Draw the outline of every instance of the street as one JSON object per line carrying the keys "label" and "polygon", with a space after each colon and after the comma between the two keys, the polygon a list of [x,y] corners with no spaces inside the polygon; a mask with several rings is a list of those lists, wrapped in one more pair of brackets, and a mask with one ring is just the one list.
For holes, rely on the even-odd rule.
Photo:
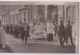
{"label": "street", "polygon": [[[21,39],[17,38],[12,37],[14,36],[8,35],[6,33],[6,44],[9,48],[11,53],[75,53],[75,46],[68,45],[64,44],[65,46],[66,47],[61,47],[59,43],[59,39],[55,37],[54,36],[54,40],[53,41],[41,40],[36,40],[28,38],[27,43],[27,44],[21,42]],[[70,44],[70,43],[69,42],[69,44]]]}

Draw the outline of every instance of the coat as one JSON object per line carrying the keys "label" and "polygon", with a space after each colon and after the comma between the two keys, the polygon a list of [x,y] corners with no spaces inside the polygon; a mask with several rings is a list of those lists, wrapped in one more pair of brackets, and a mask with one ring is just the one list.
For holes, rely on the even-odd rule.
{"label": "coat", "polygon": [[64,25],[60,25],[59,28],[59,30],[58,35],[64,37],[65,37],[66,33],[67,33],[66,30],[65,26]]}
{"label": "coat", "polygon": [[69,36],[72,36],[72,26],[71,25],[67,25],[67,32]]}
{"label": "coat", "polygon": [[25,36],[27,36],[28,38],[30,30],[30,28],[28,24],[27,27],[25,29]]}

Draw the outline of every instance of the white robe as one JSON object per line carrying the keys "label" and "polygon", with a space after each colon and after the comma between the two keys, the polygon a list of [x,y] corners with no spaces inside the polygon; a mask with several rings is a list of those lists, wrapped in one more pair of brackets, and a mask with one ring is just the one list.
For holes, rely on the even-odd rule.
{"label": "white robe", "polygon": [[2,46],[4,49],[5,45],[5,32],[3,27],[0,27],[0,44],[4,45]]}
{"label": "white robe", "polygon": [[47,33],[55,34],[54,33],[54,25],[51,23],[47,23]]}

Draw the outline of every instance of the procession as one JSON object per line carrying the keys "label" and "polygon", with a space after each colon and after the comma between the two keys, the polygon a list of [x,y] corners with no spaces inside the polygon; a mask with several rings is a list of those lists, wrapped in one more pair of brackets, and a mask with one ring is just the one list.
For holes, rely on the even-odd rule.
{"label": "procession", "polygon": [[[71,41],[71,43],[73,45],[73,40],[72,40],[72,26],[70,25],[70,20],[68,20],[68,24],[67,24],[67,27],[65,27],[62,20],[60,20],[60,25],[57,28],[54,28],[54,25],[52,23],[49,22],[47,25],[47,31],[45,31],[43,30],[43,27],[40,27],[40,26],[36,27],[36,30],[31,33],[30,26],[27,23],[26,26],[22,24],[21,26],[16,26],[13,28],[13,26],[8,26],[7,24],[4,28],[4,29],[8,35],[9,34],[9,35],[13,35],[14,37],[16,37],[16,38],[21,38],[22,39],[22,44],[25,36],[25,45],[28,37],[30,37],[30,35],[32,35],[33,34],[33,32],[36,32],[34,33],[35,34],[35,37],[34,37],[36,40],[40,40],[40,39],[46,39],[46,40],[51,41],[54,40],[54,37],[56,37],[56,35],[58,35],[58,37],[57,38],[60,38],[60,43],[62,47],[63,43],[66,41],[68,45],[68,42],[67,42],[68,41],[68,37],[70,38]],[[55,30],[57,31],[57,34],[55,33]],[[64,38],[64,40],[62,41],[62,38]],[[47,36],[47,38],[45,36]],[[41,29],[38,28],[41,28]],[[62,17],[61,17],[62,18]],[[42,29],[42,30],[41,30]],[[36,37],[36,38],[35,37]]]}
{"label": "procession", "polygon": [[[61,48],[64,48],[70,46],[70,47],[74,47],[76,42],[75,43],[76,38],[75,40],[77,34],[76,30],[76,26],[75,23],[76,25],[75,17],[76,19],[75,14],[75,6],[73,5],[68,6],[70,5],[15,5],[17,6],[13,5],[3,5],[1,6],[0,6],[2,9],[2,13],[4,14],[1,14],[0,27],[0,47],[2,48],[6,48],[6,43],[10,44],[8,43],[11,43],[11,44],[14,42],[7,42],[8,38],[6,37],[7,35],[12,36],[9,38],[13,38],[17,40],[18,41],[19,39],[19,43],[17,44],[21,43],[20,44],[25,46],[29,45],[29,41],[31,40],[35,40],[33,42],[36,41],[35,43],[38,44],[36,43],[39,39],[39,41],[43,41],[44,43],[45,44],[44,40],[45,41],[51,43],[52,41],[54,45],[54,40],[58,41],[59,44],[57,45]],[[13,47],[16,43],[18,42],[15,41]],[[34,44],[32,42],[30,43]],[[16,45],[15,49],[17,47]],[[19,8],[22,7],[24,8]],[[10,40],[13,41],[14,41],[14,40]],[[5,39],[7,38],[7,40]]]}

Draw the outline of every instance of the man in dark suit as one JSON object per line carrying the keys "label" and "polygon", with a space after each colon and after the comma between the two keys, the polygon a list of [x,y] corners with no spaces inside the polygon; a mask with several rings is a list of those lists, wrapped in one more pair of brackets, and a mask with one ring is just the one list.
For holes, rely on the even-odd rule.
{"label": "man in dark suit", "polygon": [[28,24],[25,28],[25,45],[27,40],[27,39],[29,36],[30,28]]}
{"label": "man in dark suit", "polygon": [[[68,35],[67,40],[68,42],[68,37],[69,37],[72,45],[73,45],[72,34],[72,26],[70,24],[70,20],[68,20],[67,31],[67,37]],[[69,16],[69,18],[70,18],[70,17]]]}
{"label": "man in dark suit", "polygon": [[25,36],[25,30],[24,26],[21,26],[20,30],[21,29],[20,31],[22,40],[22,44]]}
{"label": "man in dark suit", "polygon": [[[58,34],[60,38],[60,45],[64,47],[64,45],[63,45],[66,39],[66,29],[64,25],[63,26],[63,21],[61,19],[60,22],[59,30]],[[62,39],[63,39],[63,40],[62,41]]]}
{"label": "man in dark suit", "polygon": [[21,30],[22,26],[20,24],[19,29],[19,38],[21,38]]}
{"label": "man in dark suit", "polygon": [[16,37],[19,38],[19,29],[17,25],[16,27],[16,31],[15,29],[16,35]]}

